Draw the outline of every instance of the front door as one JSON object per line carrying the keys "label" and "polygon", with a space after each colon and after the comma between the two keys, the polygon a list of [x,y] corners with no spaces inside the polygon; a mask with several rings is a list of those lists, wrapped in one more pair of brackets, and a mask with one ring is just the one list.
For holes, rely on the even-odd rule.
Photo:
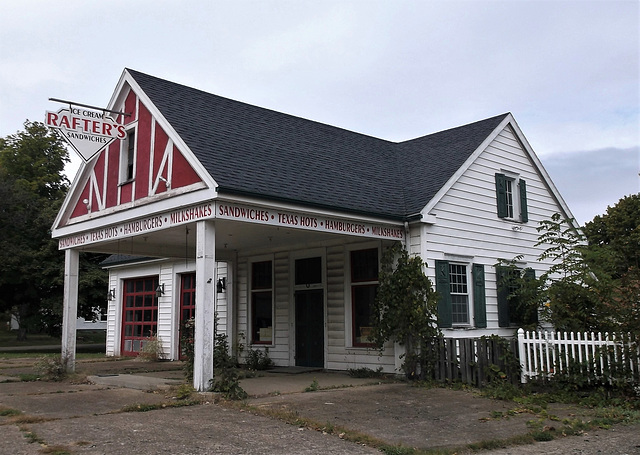
{"label": "front door", "polygon": [[324,367],[324,301],[322,288],[313,290],[305,290],[295,292],[295,310],[296,366],[317,367]]}

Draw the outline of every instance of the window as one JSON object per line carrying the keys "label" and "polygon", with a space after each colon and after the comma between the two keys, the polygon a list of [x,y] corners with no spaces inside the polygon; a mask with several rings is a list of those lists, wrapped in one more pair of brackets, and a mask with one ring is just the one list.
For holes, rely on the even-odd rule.
{"label": "window", "polygon": [[454,325],[458,324],[469,324],[470,320],[469,315],[469,300],[467,280],[467,268],[465,265],[457,264],[449,264],[449,280],[450,292],[452,303],[452,322]]}
{"label": "window", "polygon": [[511,220],[523,222],[528,222],[528,210],[526,184],[525,180],[516,177],[508,176],[502,173],[495,173],[497,208],[498,217]]}
{"label": "window", "polygon": [[379,268],[378,257],[378,248],[352,251],[350,256],[351,262],[351,288],[352,310],[352,344],[356,347],[369,347],[373,345],[370,339],[370,335],[372,330],[372,309],[376,297],[378,286],[378,272]]}
{"label": "window", "polygon": [[146,340],[150,337],[157,335],[157,325],[158,307],[156,293],[156,289],[158,285],[158,276],[125,280],[124,285],[122,355],[136,355],[141,349]]}
{"label": "window", "polygon": [[127,182],[133,180],[134,176],[135,150],[136,136],[135,129],[131,129],[127,131],[127,136],[122,145],[121,172],[121,182]]}
{"label": "window", "polygon": [[273,344],[273,270],[272,261],[251,262],[251,328],[252,338],[251,340],[253,344]]}
{"label": "window", "polygon": [[496,266],[498,309],[498,321],[500,327],[519,327],[538,323],[538,312],[536,306],[525,301],[522,295],[521,286],[525,285],[527,280],[535,279],[535,270],[528,268],[523,270],[515,267]]}
{"label": "window", "polygon": [[474,326],[480,328],[486,327],[486,307],[484,265],[480,264],[468,264],[445,261],[436,261],[436,289],[439,295],[438,308],[438,326],[444,328]]}

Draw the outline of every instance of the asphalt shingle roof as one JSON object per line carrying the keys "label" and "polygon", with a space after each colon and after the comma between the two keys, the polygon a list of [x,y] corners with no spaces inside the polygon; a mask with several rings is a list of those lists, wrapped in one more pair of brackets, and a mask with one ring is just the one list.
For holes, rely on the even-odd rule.
{"label": "asphalt shingle roof", "polygon": [[504,118],[506,114],[405,142],[396,143],[225,98],[128,69],[130,74],[219,185],[219,192],[250,195],[273,200],[291,201],[316,207],[400,219],[420,211],[482,142]]}

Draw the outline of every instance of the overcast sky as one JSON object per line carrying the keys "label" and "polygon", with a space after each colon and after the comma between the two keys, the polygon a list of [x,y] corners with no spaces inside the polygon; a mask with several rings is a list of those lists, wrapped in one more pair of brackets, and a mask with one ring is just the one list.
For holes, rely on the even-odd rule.
{"label": "overcast sky", "polygon": [[125,66],[226,97],[394,141],[406,140],[510,111],[581,225],[626,195],[639,192],[640,143],[640,4],[637,0],[579,1],[351,1],[257,0],[253,1],[83,0],[1,0],[0,5],[0,137],[20,131],[25,120],[43,121],[45,110],[58,110],[62,105],[47,100],[52,97],[105,107]]}

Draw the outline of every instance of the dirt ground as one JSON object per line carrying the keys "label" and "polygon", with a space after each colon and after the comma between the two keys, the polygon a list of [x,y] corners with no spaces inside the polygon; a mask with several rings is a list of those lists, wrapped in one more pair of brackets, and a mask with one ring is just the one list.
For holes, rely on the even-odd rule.
{"label": "dirt ground", "polygon": [[[177,362],[148,363],[126,360],[122,361],[80,361],[77,366],[78,374],[74,380],[61,382],[0,382],[0,412],[0,433],[0,454],[36,454],[57,449],[76,454],[106,454],[126,452],[141,454],[205,454],[217,453],[258,454],[277,453],[320,454],[331,453],[360,454],[381,453],[375,449],[342,439],[337,431],[333,434],[288,424],[265,414],[288,412],[319,423],[327,429],[336,428],[361,433],[392,445],[429,449],[462,447],[469,443],[506,438],[531,431],[530,422],[541,417],[518,409],[514,403],[485,399],[470,391],[420,388],[397,382],[371,384],[370,380],[352,381],[348,376],[322,372],[307,373],[303,375],[267,374],[243,382],[243,387],[256,393],[246,402],[250,407],[240,408],[220,405],[212,394],[202,396],[202,404],[185,407],[170,407],[175,401],[176,390],[152,391],[118,388],[88,383],[84,379],[86,375],[136,374],[170,378],[180,377],[181,364]],[[570,437],[558,437],[552,441],[505,448],[479,453],[496,455],[517,454],[640,454],[640,425],[619,426]],[[20,374],[33,373],[33,359],[0,360],[0,379],[11,380]],[[560,418],[589,418],[589,410],[564,406],[552,406],[547,412]],[[319,384],[319,391],[305,393],[303,385],[313,381]],[[146,412],[123,412],[124,408],[145,410],[145,405],[155,405],[157,409]],[[558,420],[545,420],[541,425],[558,425]],[[10,409],[20,411],[20,415],[11,415]]]}

